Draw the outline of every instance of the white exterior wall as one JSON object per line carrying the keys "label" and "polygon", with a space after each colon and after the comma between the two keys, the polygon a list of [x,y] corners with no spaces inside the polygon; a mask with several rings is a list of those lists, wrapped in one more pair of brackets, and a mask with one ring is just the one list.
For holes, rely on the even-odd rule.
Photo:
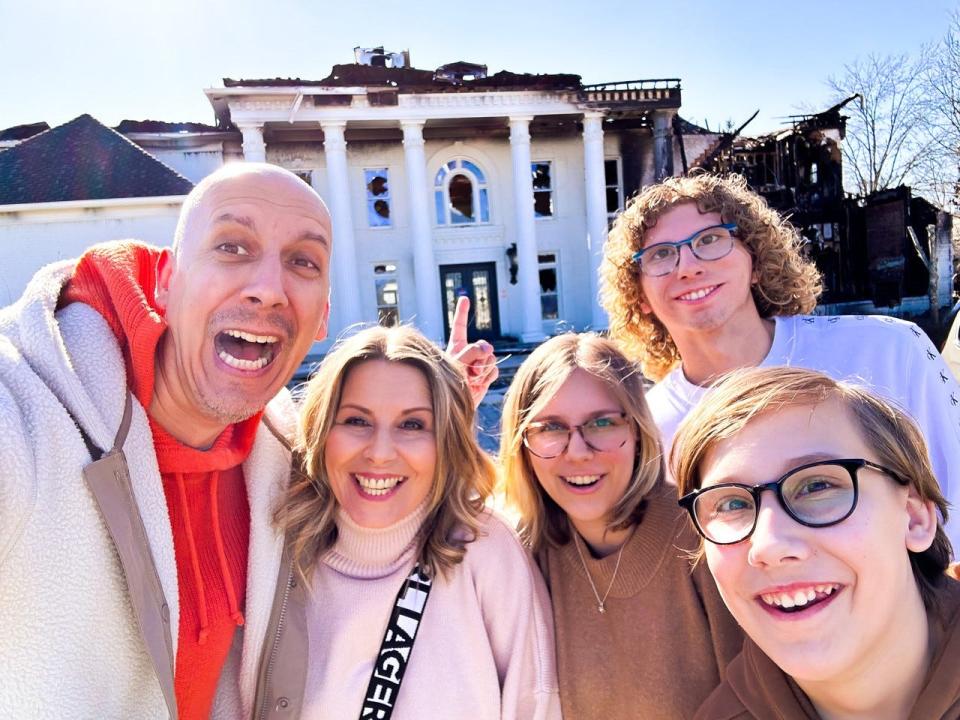
{"label": "white exterior wall", "polygon": [[[503,335],[520,336],[522,329],[520,285],[510,285],[506,249],[516,240],[511,151],[507,138],[459,141],[427,140],[425,148],[428,187],[418,189],[428,197],[437,274],[442,264],[495,263],[500,329]],[[332,340],[347,328],[338,313],[338,296],[345,292],[358,292],[364,322],[376,322],[377,312],[374,265],[390,262],[397,265],[400,319],[409,322],[416,321],[411,223],[403,145],[399,142],[348,142],[347,155],[357,264],[355,286],[347,288],[335,287],[332,294],[330,336]],[[586,245],[585,194],[582,137],[532,140],[531,161],[551,161],[554,216],[535,221],[538,252],[557,253],[560,313],[563,326],[584,329],[591,323],[589,261]],[[486,174],[490,211],[490,223],[458,226],[436,224],[432,183],[439,168],[454,157],[473,160]],[[267,160],[295,172],[311,171],[313,185],[321,196],[328,195],[328,184],[322,143],[302,143],[267,144]],[[392,226],[374,229],[368,226],[364,168],[388,168]],[[614,135],[605,137],[605,158],[619,157],[619,139]],[[544,331],[550,335],[558,329],[555,320],[544,323]]]}
{"label": "white exterior wall", "polygon": [[10,304],[20,296],[29,280],[39,268],[54,261],[77,257],[92,245],[105,241],[131,238],[160,246],[171,245],[182,199],[156,203],[147,198],[139,204],[106,205],[78,207],[79,203],[48,203],[13,212],[0,205],[0,307]]}
{"label": "white exterior wall", "polygon": [[218,145],[216,148],[174,149],[146,148],[147,152],[182,175],[195,184],[211,173],[223,166],[223,151]]}
{"label": "white exterior wall", "polygon": [[[531,150],[532,161],[551,161],[553,174],[554,214],[552,218],[541,218],[536,221],[537,243],[539,252],[556,252],[558,257],[559,316],[564,324],[580,330],[588,327],[592,321],[592,301],[590,280],[591,262],[587,246],[584,152],[582,136],[572,138],[540,140],[534,139]],[[546,333],[556,332],[556,323],[550,322],[543,327]]]}

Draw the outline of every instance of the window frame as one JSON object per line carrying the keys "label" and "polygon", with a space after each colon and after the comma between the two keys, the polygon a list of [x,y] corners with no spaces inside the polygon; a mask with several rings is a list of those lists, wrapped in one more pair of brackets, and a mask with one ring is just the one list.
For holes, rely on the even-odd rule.
{"label": "window frame", "polygon": [[611,162],[616,162],[616,188],[618,199],[618,206],[616,210],[612,212],[606,209],[606,213],[608,220],[608,224],[611,224],[619,213],[623,211],[625,204],[623,184],[623,169],[622,156],[618,156],[604,157],[605,201],[606,208],[606,194],[608,190],[615,186],[606,183],[606,163]]}
{"label": "window frame", "polygon": [[[435,173],[432,186],[434,207],[433,220],[435,226],[446,228],[471,227],[491,224],[491,192],[489,175],[477,161],[465,156],[456,156],[443,161]],[[450,181],[458,175],[464,175],[471,183],[471,189],[474,212],[474,220],[467,222],[453,222],[452,217],[449,190]],[[443,219],[439,216],[441,208],[436,203],[442,198]],[[465,164],[476,168],[476,172]],[[484,198],[486,203],[484,208]]]}
{"label": "window frame", "polygon": [[[531,183],[533,179],[535,165],[546,165],[548,168],[548,176],[550,183],[549,187],[545,189],[538,189],[533,185],[531,201],[531,208],[534,213],[534,218],[537,222],[554,220],[558,217],[557,207],[556,178],[554,172],[557,164],[551,159],[541,159],[539,160],[531,160]],[[547,215],[537,215],[536,210],[536,197],[537,193],[549,193],[550,201],[551,214]]]}
{"label": "window frame", "polygon": [[[395,325],[399,325],[401,321],[400,304],[399,273],[398,263],[395,261],[381,261],[372,263],[372,267],[374,283],[374,303],[377,315],[377,324],[382,325],[381,311],[393,308],[395,312],[396,321]],[[380,294],[377,282],[381,280],[393,280],[395,284],[396,302],[392,304],[388,303],[381,304],[380,299]],[[384,272],[378,272],[377,267],[384,267]]]}
{"label": "window frame", "polygon": [[[382,166],[380,167],[366,167],[362,168],[364,182],[365,196],[366,224],[367,229],[374,230],[394,229],[394,221],[390,173],[390,166]],[[386,180],[386,197],[378,196],[374,196],[371,192],[369,188],[370,181],[367,180],[367,172],[380,174],[381,171]],[[387,203],[389,215],[386,219],[386,224],[374,225],[370,223],[373,204],[377,200],[383,200]]]}
{"label": "window frame", "polygon": [[[538,273],[538,294],[540,298],[541,318],[541,322],[546,323],[558,323],[562,321],[563,317],[560,265],[560,250],[538,250],[537,255],[538,263],[537,267]],[[539,282],[540,272],[545,269],[554,269],[556,284],[552,294],[556,297],[557,318],[548,318],[544,317],[543,302],[544,293]],[[553,261],[542,261],[541,256],[553,255]]]}

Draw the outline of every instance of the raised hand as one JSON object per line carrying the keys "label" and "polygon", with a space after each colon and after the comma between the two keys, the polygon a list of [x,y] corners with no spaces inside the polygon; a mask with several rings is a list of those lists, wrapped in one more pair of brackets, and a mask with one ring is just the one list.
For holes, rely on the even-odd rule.
{"label": "raised hand", "polygon": [[479,406],[489,387],[496,379],[499,374],[491,344],[483,340],[472,343],[467,343],[467,328],[470,303],[468,296],[460,296],[458,300],[454,315],[447,352],[464,365],[470,390],[475,406]]}

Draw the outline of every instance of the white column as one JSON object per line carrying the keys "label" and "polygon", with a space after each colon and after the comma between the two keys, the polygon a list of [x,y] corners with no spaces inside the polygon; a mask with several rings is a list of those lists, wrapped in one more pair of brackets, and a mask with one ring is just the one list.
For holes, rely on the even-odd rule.
{"label": "white column", "polygon": [[521,300],[522,318],[521,339],[526,342],[538,342],[545,338],[542,327],[537,247],[534,216],[529,125],[532,116],[511,116],[509,120],[511,153],[513,166],[514,199],[516,222],[518,277]]}
{"label": "white column", "polygon": [[601,330],[608,327],[608,319],[599,302],[599,272],[607,230],[603,129],[602,125],[604,114],[599,112],[584,113],[583,122],[587,247],[589,255],[591,311],[591,330]]}
{"label": "white column", "polygon": [[434,253],[432,236],[424,144],[422,132],[424,121],[402,121],[404,155],[408,196],[413,253],[416,301],[416,325],[428,338],[439,341],[443,340],[442,298],[439,280],[439,272]]}
{"label": "white column", "polygon": [[266,162],[266,146],[263,137],[263,124],[237,124],[242,134],[242,149],[245,160],[253,162]]}
{"label": "white column", "polygon": [[332,218],[333,239],[331,301],[344,327],[363,320],[359,298],[360,283],[357,268],[354,232],[351,208],[344,121],[320,122],[324,135],[324,146],[329,192],[328,199]]}

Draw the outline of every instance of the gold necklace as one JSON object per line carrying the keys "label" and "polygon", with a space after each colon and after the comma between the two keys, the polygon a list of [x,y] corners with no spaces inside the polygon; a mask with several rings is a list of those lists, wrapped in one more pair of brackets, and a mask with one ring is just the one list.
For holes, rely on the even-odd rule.
{"label": "gold necklace", "polygon": [[600,596],[595,585],[585,561],[579,542],[579,534],[575,529],[573,532],[575,546],[593,593],[598,603],[597,608],[600,614],[605,614],[605,602],[611,590],[617,576],[624,548],[627,543],[625,541],[619,549],[614,571],[609,584],[602,598]]}

